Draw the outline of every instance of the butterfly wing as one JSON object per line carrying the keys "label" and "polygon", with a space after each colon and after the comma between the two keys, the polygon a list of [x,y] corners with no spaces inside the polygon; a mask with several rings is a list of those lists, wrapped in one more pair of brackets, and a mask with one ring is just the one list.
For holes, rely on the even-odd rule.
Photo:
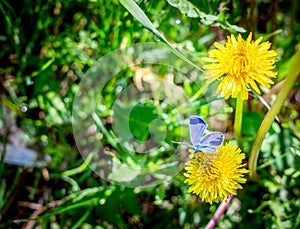
{"label": "butterfly wing", "polygon": [[205,152],[211,152],[211,151],[213,148],[215,153],[216,152],[215,148],[221,145],[223,145],[222,144],[224,140],[224,134],[220,132],[211,132],[201,139],[200,144],[200,148],[204,150],[202,151],[205,151],[205,149],[210,150]]}
{"label": "butterfly wing", "polygon": [[191,116],[190,121],[190,126],[189,124],[190,132],[190,138],[193,145],[196,145],[200,143],[204,132],[207,127],[207,125],[205,121],[198,116]]}
{"label": "butterfly wing", "polygon": [[216,153],[217,151],[215,147],[208,146],[198,145],[197,147],[196,145],[195,151],[196,149],[196,153],[201,152]]}

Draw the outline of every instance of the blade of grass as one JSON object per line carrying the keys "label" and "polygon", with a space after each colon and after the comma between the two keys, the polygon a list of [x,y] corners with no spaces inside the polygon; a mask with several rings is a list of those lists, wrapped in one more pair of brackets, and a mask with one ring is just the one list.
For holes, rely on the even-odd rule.
{"label": "blade of grass", "polygon": [[31,73],[31,77],[34,77],[39,75],[49,67],[51,66],[55,59],[53,58],[51,59],[50,59],[40,67],[38,71],[35,71]]}
{"label": "blade of grass", "polygon": [[67,176],[62,175],[62,179],[71,185],[72,192],[80,192],[80,190],[81,190],[79,186],[75,180]]}
{"label": "blade of grass", "polygon": [[[106,189],[105,191],[104,187],[97,187],[93,188],[88,188],[79,192],[74,192],[69,195],[58,201],[53,201],[44,206],[42,211],[40,212],[44,212],[47,210],[48,213],[41,215],[37,216],[39,217],[31,218],[14,220],[13,222],[16,223],[26,222],[32,220],[47,218],[53,215],[59,214],[71,210],[78,208],[87,206],[88,207],[95,206],[99,203],[98,200],[102,198],[98,196],[103,196],[106,191],[107,194],[108,190]],[[89,198],[85,200],[84,199],[84,198]],[[111,192],[114,190],[110,190]]]}
{"label": "blade of grass", "polygon": [[87,157],[84,162],[80,166],[70,170],[64,171],[62,175],[65,176],[71,176],[81,173],[87,168],[96,152],[95,150],[95,152],[91,152]]}
{"label": "blade of grass", "polygon": [[86,207],[89,209],[95,206],[99,203],[100,198],[99,197],[95,197],[95,198],[90,199],[77,203],[70,203],[70,205],[66,206],[65,205],[60,208],[54,210],[49,213],[39,216],[35,218],[20,219],[14,220],[12,221],[15,223],[27,222],[27,221],[40,219],[44,218],[48,218],[54,215],[60,214],[78,208]]}
{"label": "blade of grass", "polygon": [[170,48],[172,52],[180,58],[200,71],[203,72],[203,70],[198,66],[190,60],[183,55],[183,54],[170,44],[164,36],[156,29],[154,25],[149,19],[140,7],[136,4],[134,0],[120,0],[120,3],[131,13],[133,17],[137,20],[145,27],[152,32],[163,42]]}
{"label": "blade of grass", "polygon": [[[15,13],[14,12],[14,11],[9,3],[4,0],[2,0],[0,3],[0,11],[3,15],[6,23],[5,22],[5,26],[6,32],[9,38],[11,38],[12,45],[13,43],[14,45],[12,37],[13,38],[15,34],[14,26],[12,20],[15,15],[10,15]],[[5,5],[7,9],[5,9],[4,5]]]}
{"label": "blade of grass", "polygon": [[[1,192],[0,200],[0,222],[2,217],[5,214],[8,209],[10,205],[13,201],[14,200],[14,196],[16,193],[17,186],[20,185],[20,180],[19,180],[21,172],[21,170],[19,169],[17,169],[12,185],[9,187],[7,192],[5,196],[4,196],[6,189],[5,191],[6,186],[3,179],[3,183],[0,183],[3,194],[3,196]],[[1,182],[1,178],[0,180]]]}
{"label": "blade of grass", "polygon": [[249,165],[250,171],[249,175],[251,179],[257,176],[256,172],[257,168],[257,162],[260,149],[264,139],[270,128],[276,116],[279,112],[282,106],[294,84],[294,83],[298,76],[300,72],[300,67],[299,63],[300,59],[300,50],[298,50],[294,56],[293,61],[287,74],[286,80],[275,101],[268,112],[263,120],[255,138],[251,151],[249,161]]}
{"label": "blade of grass", "polygon": [[137,164],[138,164],[138,161],[137,161],[135,156],[133,155],[127,150],[121,144],[116,137],[114,137],[112,132],[110,133],[104,126],[100,118],[94,113],[92,114],[93,120],[94,120],[96,125],[100,130],[106,137],[108,142],[113,148],[117,150],[118,153],[120,158],[121,158],[125,161],[127,161],[128,157]]}
{"label": "blade of grass", "polygon": [[90,215],[92,211],[92,208],[88,208],[85,212],[81,218],[80,216],[80,218],[75,224],[72,228],[73,229],[80,228],[82,225]]}

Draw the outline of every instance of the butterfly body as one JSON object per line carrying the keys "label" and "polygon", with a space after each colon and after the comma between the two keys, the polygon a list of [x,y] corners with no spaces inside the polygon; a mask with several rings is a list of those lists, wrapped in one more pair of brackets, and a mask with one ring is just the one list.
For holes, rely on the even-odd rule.
{"label": "butterfly body", "polygon": [[219,132],[211,132],[206,135],[203,137],[204,132],[207,128],[207,124],[203,119],[198,116],[192,116],[190,119],[190,125],[189,123],[190,133],[190,137],[192,144],[192,145],[182,142],[175,142],[177,143],[185,145],[190,147],[195,150],[195,153],[201,152],[216,153],[216,148],[221,145],[222,145],[224,138],[224,137],[223,133]]}

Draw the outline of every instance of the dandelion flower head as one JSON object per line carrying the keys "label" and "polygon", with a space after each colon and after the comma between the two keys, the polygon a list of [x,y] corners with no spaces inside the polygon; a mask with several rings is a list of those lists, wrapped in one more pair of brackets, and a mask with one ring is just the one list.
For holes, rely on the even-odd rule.
{"label": "dandelion flower head", "polygon": [[260,44],[263,38],[261,37],[255,41],[252,41],[252,34],[250,33],[247,39],[244,41],[240,34],[238,35],[237,39],[232,35],[227,37],[227,42],[223,45],[216,42],[213,44],[216,48],[209,51],[208,56],[203,58],[203,61],[210,63],[205,65],[204,66],[204,78],[210,83],[220,78],[220,82],[217,89],[218,92],[227,99],[231,96],[233,98],[237,98],[239,94],[243,100],[248,100],[248,90],[247,85],[251,86],[253,90],[260,94],[260,90],[257,83],[267,88],[274,82],[270,78],[276,77],[277,73],[273,71],[275,67],[274,63],[278,60],[276,59],[277,53],[273,50],[269,50],[271,46],[271,42],[264,42]]}
{"label": "dandelion flower head", "polygon": [[203,202],[220,202],[227,199],[230,194],[236,195],[236,189],[242,189],[241,183],[245,183],[244,173],[248,173],[248,169],[242,168],[246,165],[241,163],[245,156],[237,146],[233,146],[230,142],[219,147],[216,154],[202,152],[194,154],[192,159],[185,165],[186,172],[184,175],[186,178],[185,182],[190,185],[188,192],[194,193],[200,196]]}

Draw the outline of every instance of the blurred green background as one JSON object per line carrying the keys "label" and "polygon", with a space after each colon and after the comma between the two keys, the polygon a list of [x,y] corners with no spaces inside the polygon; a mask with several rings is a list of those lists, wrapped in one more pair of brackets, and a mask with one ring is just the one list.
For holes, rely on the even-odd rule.
{"label": "blurred green background", "polygon": [[[96,111],[99,119],[95,121],[102,145],[108,152],[117,174],[124,170],[118,170],[120,163],[151,169],[157,176],[164,175],[165,182],[145,188],[128,188],[102,178],[95,170],[99,164],[90,155],[84,155],[85,161],[76,146],[72,126],[72,116],[73,102],[81,81],[90,68],[102,57],[117,49],[145,42],[158,42],[159,38],[145,28],[117,1],[78,0],[54,1],[12,1],[0,0],[0,87],[1,91],[0,124],[1,153],[0,172],[0,227],[7,228],[194,228],[204,228],[219,205],[202,203],[198,197],[188,193],[181,166],[176,174],[158,170],[165,165],[171,170],[174,165],[169,161],[178,146],[171,143],[171,139],[178,142],[182,137],[188,142],[188,118],[191,113],[200,115],[205,119],[212,118],[209,123],[212,128],[224,130],[227,140],[232,138],[235,100],[224,101],[212,93],[206,94],[200,90],[204,82],[199,72],[187,69],[184,74],[178,69],[164,66],[138,65],[138,59],[128,56],[136,65],[113,76],[103,89]],[[200,59],[218,41],[231,33],[236,34],[241,33],[245,39],[251,31],[257,39],[261,35],[272,43],[272,48],[278,52],[277,70],[279,74],[272,89],[263,89],[263,98],[269,103],[273,102],[289,67],[300,36],[300,3],[296,0],[250,0],[238,1],[204,0],[196,1],[163,1],[135,1],[154,25],[174,47],[193,58],[194,63],[202,65]],[[278,116],[281,122],[274,122],[262,146],[259,161],[259,179],[247,181],[218,223],[216,228],[300,228],[300,182],[299,178],[300,152],[299,144],[300,132],[300,86],[298,78]],[[146,99],[135,105],[127,118],[132,136],[127,140],[125,134],[114,132],[114,127],[122,131],[122,120],[127,108],[122,105],[131,103],[119,97],[123,90],[134,84],[146,88],[147,80],[169,82],[181,89],[190,104],[179,109],[182,120],[167,101],[171,95],[164,95],[162,99]],[[242,149],[248,157],[257,130],[267,110],[256,96],[247,101],[243,122],[243,136]],[[155,146],[149,150],[149,155],[132,153],[138,149],[137,145],[149,139],[153,133]],[[150,83],[149,93],[153,96],[160,92],[163,84],[158,87]],[[211,103],[222,102],[220,110],[212,110]],[[121,144],[126,140],[132,145]],[[222,123],[221,127],[215,124],[219,121]],[[117,139],[123,135],[123,142]],[[185,152],[184,146],[179,151]]]}

